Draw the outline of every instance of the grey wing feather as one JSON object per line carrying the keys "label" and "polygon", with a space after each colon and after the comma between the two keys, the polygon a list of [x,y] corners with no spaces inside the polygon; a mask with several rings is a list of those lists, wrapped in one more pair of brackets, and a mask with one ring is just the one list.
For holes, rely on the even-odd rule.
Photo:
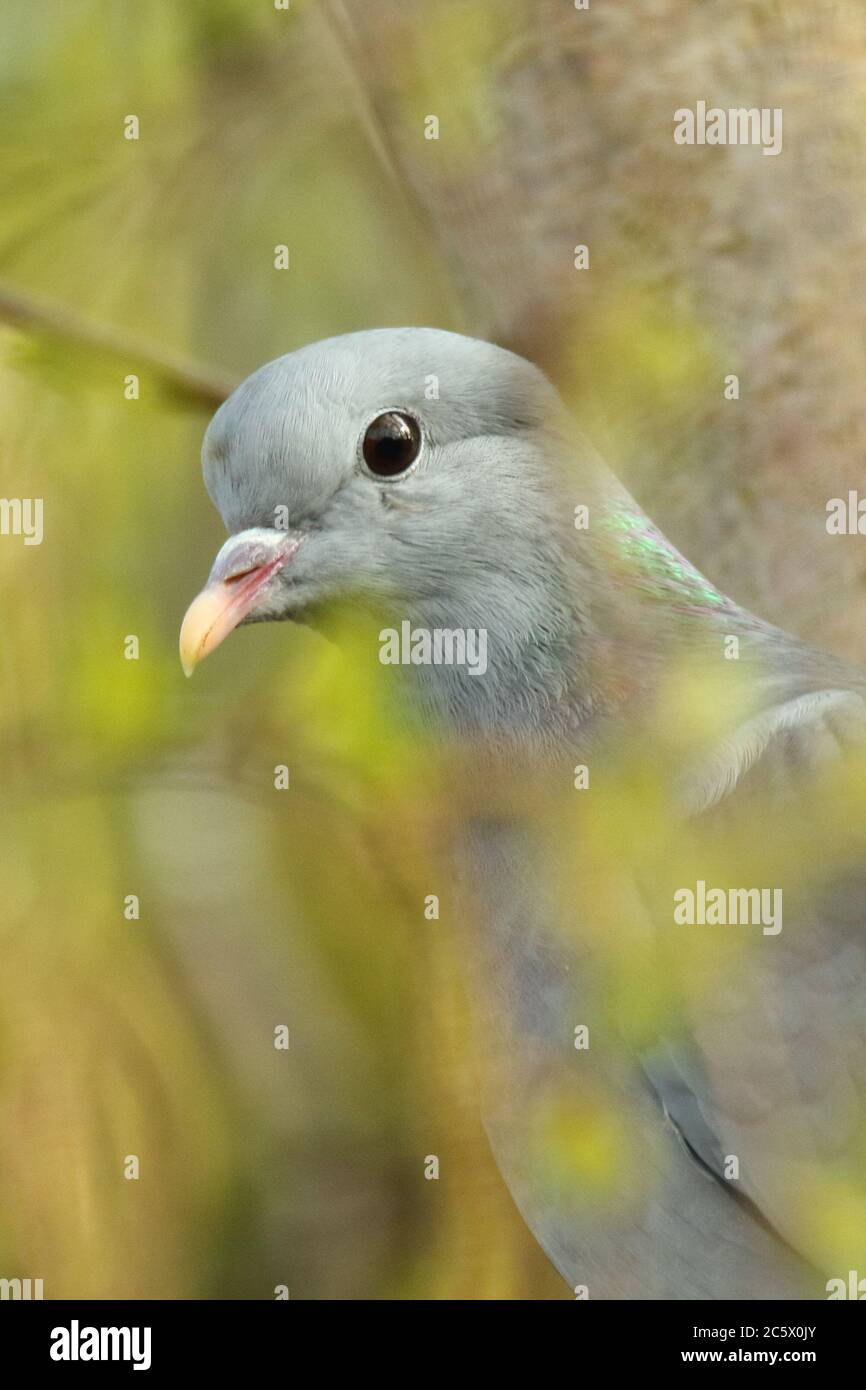
{"label": "grey wing feather", "polygon": [[[780,936],[752,952],[736,989],[722,991],[693,1020],[691,1036],[664,1040],[642,1060],[646,1075],[674,1128],[699,1162],[738,1196],[747,1196],[777,1232],[809,1258],[821,1259],[803,1207],[841,1183],[849,1194],[861,1183],[863,1128],[866,1102],[866,859],[862,855],[866,837],[851,825],[852,856],[821,871],[822,852],[839,848],[821,842],[821,774],[866,754],[866,703],[852,690],[827,690],[797,697],[751,719],[701,768],[683,781],[681,789],[690,813],[719,818],[763,812],[783,817],[785,803],[803,805],[815,793],[814,881]],[[737,1183],[728,1182],[724,1164],[734,1154],[742,1165]],[[852,1229],[852,1248],[862,1237]]]}

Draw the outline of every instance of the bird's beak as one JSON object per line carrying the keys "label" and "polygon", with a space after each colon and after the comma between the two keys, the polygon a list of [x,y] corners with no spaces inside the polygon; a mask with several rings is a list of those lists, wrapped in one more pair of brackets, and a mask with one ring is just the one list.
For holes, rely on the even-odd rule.
{"label": "bird's beak", "polygon": [[276,575],[294,556],[301,539],[282,531],[260,528],[242,532],[230,538],[218,553],[206,585],[188,608],[181,627],[179,645],[181,664],[186,675],[191,676],[197,664],[220,644],[252,611]]}

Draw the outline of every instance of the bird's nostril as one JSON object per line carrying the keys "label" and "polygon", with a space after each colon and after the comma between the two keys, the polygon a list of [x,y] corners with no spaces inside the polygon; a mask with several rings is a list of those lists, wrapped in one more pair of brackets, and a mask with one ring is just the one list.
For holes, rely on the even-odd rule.
{"label": "bird's nostril", "polygon": [[229,575],[225,578],[223,582],[228,585],[235,584],[240,580],[255,572],[262,567],[258,565],[251,565],[247,567]]}

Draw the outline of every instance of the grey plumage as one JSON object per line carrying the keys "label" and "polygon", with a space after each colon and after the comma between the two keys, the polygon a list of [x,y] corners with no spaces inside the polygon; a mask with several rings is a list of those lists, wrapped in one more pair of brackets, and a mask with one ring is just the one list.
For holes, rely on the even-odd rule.
{"label": "grey plumage", "polygon": [[[504,768],[517,794],[529,783],[565,787],[577,762],[597,770],[650,760],[669,788],[672,815],[724,840],[731,824],[741,836],[727,869],[754,874],[757,862],[740,842],[759,835],[770,811],[783,828],[813,796],[816,816],[828,774],[861,754],[866,738],[865,674],[805,646],[736,606],[669,545],[578,433],[545,377],[528,363],[493,346],[434,330],[384,329],[317,343],[269,364],[249,378],[218,411],[206,435],[203,456],[206,485],[232,536],[216,565],[207,615],[259,571],[265,577],[244,604],[242,622],[316,616],[333,599],[355,598],[419,629],[485,629],[489,665],[482,677],[457,664],[406,669],[409,697],[435,734],[470,749],[472,777]],[[845,857],[792,879],[795,910],[778,936],[760,939],[707,997],[684,989],[681,1008],[650,1040],[621,1034],[609,1009],[607,965],[591,929],[600,889],[579,837],[573,848],[574,888],[566,910],[548,882],[546,846],[517,795],[466,818],[455,852],[467,889],[466,953],[486,1056],[486,1116],[494,1151],[526,1220],[565,1277],[595,1297],[824,1297],[826,1250],[857,1250],[861,1234],[852,1216],[850,1245],[828,1243],[799,1210],[824,1180],[859,1212],[856,1176],[866,1057],[863,862],[856,824]],[[587,1081],[626,1117],[630,1168],[619,1202],[597,1200],[547,1173],[533,1127],[539,1104],[551,1094],[586,1106]],[[639,866],[624,843],[619,892],[627,891],[623,937],[668,953],[674,929],[660,908],[664,866]],[[365,471],[359,445],[372,418],[387,410],[405,411],[421,425],[421,453],[404,476],[382,481]],[[713,729],[692,746],[657,739],[659,702],[676,673],[712,682]],[[193,619],[183,640],[190,666],[219,639]],[[574,1024],[588,1022],[593,1042],[584,1057],[571,1045]],[[586,528],[575,526],[575,507],[588,508]],[[731,638],[738,644],[738,660],[724,659]],[[287,509],[288,536],[275,521]],[[780,876],[779,854],[765,868]],[[594,789],[581,812],[592,817]]]}

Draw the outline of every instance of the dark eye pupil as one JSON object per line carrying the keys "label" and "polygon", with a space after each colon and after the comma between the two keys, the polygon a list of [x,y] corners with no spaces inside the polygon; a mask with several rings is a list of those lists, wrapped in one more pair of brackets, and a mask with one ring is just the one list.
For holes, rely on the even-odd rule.
{"label": "dark eye pupil", "polygon": [[386,412],[376,418],[367,429],[363,443],[363,456],[369,470],[378,476],[391,477],[399,475],[409,467],[418,455],[421,439],[419,427],[412,417],[398,412]]}

